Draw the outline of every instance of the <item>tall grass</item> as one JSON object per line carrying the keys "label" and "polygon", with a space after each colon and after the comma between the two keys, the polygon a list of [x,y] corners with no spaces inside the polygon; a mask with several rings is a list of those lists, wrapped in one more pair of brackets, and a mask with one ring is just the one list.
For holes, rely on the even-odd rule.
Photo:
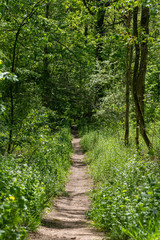
{"label": "tall grass", "polygon": [[100,228],[107,232],[110,232],[112,239],[131,239],[142,240],[144,239],[149,240],[160,239],[159,235],[160,227],[159,223],[160,217],[160,172],[157,163],[151,160],[150,156],[146,153],[146,149],[141,152],[137,152],[133,144],[129,147],[125,147],[121,138],[121,132],[119,132],[118,136],[108,129],[104,131],[92,131],[83,136],[81,143],[84,151],[87,151],[87,158],[90,165],[92,175],[95,183],[95,187],[92,193],[92,205],[89,214],[90,218],[94,220],[95,224]]}

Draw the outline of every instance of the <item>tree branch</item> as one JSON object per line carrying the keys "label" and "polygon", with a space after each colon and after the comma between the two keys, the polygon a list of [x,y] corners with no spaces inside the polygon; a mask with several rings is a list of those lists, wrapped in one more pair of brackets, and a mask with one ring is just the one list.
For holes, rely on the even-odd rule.
{"label": "tree branch", "polygon": [[20,32],[22,28],[27,22],[27,20],[31,18],[35,13],[37,10],[38,9],[35,9],[37,6],[38,5],[41,3],[42,3],[46,0],[39,0],[33,7],[31,10],[31,12],[24,18],[20,24],[16,33],[16,36],[13,49],[13,56],[12,63],[12,67],[11,71],[12,73],[15,72],[15,59],[16,51],[17,43]]}
{"label": "tree branch", "polygon": [[108,26],[104,26],[107,28],[110,27],[114,27],[112,26],[117,25],[123,23],[123,20],[121,20],[121,21],[107,25]]}
{"label": "tree branch", "polygon": [[91,10],[88,5],[87,6],[86,0],[83,0],[84,5],[92,16],[96,15],[91,11]]}
{"label": "tree branch", "polygon": [[64,47],[71,53],[72,53],[72,54],[76,59],[79,63],[80,65],[81,63],[81,62],[73,51],[69,49],[66,45],[62,43],[58,40],[54,38],[53,39],[53,40],[60,44],[60,45]]}

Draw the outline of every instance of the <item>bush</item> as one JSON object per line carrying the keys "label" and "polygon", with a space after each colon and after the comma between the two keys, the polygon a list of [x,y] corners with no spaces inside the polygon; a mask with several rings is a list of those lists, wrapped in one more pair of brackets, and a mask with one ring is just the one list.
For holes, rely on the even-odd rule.
{"label": "bush", "polygon": [[[1,157],[1,165],[0,163],[1,171],[0,179],[1,189],[1,197],[0,195],[1,201],[1,235],[2,239],[23,239],[26,234],[26,228],[25,224],[30,222],[30,215],[37,214],[37,209],[40,209],[42,212],[44,202],[45,194],[45,189],[44,185],[40,180],[40,174],[37,170],[30,167],[26,164],[20,164],[17,160],[12,157],[8,158]],[[40,214],[38,211],[38,215]]]}
{"label": "bush", "polygon": [[29,115],[30,122],[25,122],[18,137],[18,141],[22,140],[21,145],[17,144],[13,154],[9,156],[0,156],[0,184],[1,188],[0,199],[1,203],[0,210],[0,239],[14,240],[25,239],[28,230],[34,230],[40,222],[42,213],[51,198],[63,191],[68,170],[70,166],[71,138],[70,130],[67,128],[61,128],[61,130],[53,133],[48,126],[47,117],[47,112],[43,112],[43,117],[41,112],[35,116],[39,118],[37,119],[33,118],[32,122]]}

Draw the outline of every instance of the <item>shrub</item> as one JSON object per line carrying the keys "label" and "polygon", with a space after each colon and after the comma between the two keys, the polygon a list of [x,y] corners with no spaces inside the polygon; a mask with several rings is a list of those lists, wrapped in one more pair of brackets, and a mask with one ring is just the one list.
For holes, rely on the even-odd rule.
{"label": "shrub", "polygon": [[[61,128],[61,130],[53,133],[48,126],[47,117],[47,113],[43,111],[43,117],[41,113],[36,115],[37,119],[33,118],[33,121],[28,122],[26,121],[21,131],[21,134],[17,137],[18,141],[23,140],[20,145],[16,145],[13,155],[7,156],[0,156],[0,184],[1,188],[0,199],[1,203],[0,210],[0,239],[16,240],[23,239],[27,236],[27,231],[35,229],[40,222],[42,213],[44,209],[47,205],[51,197],[53,197],[63,191],[64,186],[68,170],[70,165],[71,141],[71,136],[69,128]],[[33,127],[34,125],[34,130],[32,133]]]}

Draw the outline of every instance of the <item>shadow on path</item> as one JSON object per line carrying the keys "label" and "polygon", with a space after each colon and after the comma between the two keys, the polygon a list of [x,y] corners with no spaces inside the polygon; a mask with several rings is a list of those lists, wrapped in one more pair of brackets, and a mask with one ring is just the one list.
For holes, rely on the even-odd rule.
{"label": "shadow on path", "polygon": [[85,211],[89,210],[90,202],[88,196],[91,190],[93,185],[92,181],[87,173],[87,166],[83,161],[84,155],[82,152],[80,145],[80,139],[78,136],[77,127],[73,125],[72,131],[73,137],[72,144],[74,149],[74,153],[71,159],[72,159],[73,163],[71,169],[70,168],[71,173],[69,177],[69,180],[66,185],[66,191],[69,195],[66,197],[61,197],[54,200],[53,207],[52,211],[45,215],[42,221],[42,226],[40,226],[36,234],[30,234],[30,240],[68,240],[72,239],[81,240],[100,240],[104,239],[103,233],[99,232],[91,226],[91,224],[85,217]]}

